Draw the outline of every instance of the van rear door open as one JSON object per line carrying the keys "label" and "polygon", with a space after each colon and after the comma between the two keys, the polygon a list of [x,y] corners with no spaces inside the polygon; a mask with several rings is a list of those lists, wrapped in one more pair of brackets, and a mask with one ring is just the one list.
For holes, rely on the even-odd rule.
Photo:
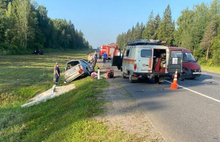
{"label": "van rear door open", "polygon": [[115,55],[115,51],[113,52],[112,61],[112,66],[118,66],[116,67],[120,70],[121,69],[123,56],[121,56],[121,51],[119,51],[119,55]]}
{"label": "van rear door open", "polygon": [[139,57],[138,64],[138,71],[140,72],[151,73],[152,71],[153,62],[152,57],[153,57],[153,53],[152,49],[148,48],[150,49],[145,48],[147,49],[141,49],[139,53],[137,54],[141,54],[137,57]]}
{"label": "van rear door open", "polygon": [[182,69],[183,55],[183,50],[181,49],[170,49],[169,57],[168,72],[171,73],[175,73],[176,68],[178,71],[178,73],[182,73]]}

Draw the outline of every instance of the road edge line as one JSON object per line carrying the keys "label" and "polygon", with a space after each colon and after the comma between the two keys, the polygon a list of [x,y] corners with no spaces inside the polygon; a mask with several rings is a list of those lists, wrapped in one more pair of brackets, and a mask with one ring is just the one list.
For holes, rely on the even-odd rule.
{"label": "road edge line", "polygon": [[[193,90],[180,85],[178,85],[179,87],[194,93],[204,97],[210,99],[219,103],[220,103],[220,100],[210,97],[206,95]],[[171,82],[167,80],[164,80],[167,82],[171,84],[173,82]]]}

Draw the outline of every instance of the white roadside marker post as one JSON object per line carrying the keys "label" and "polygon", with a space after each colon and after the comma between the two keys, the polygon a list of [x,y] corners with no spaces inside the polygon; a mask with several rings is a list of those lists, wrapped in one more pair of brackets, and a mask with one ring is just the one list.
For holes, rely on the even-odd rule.
{"label": "white roadside marker post", "polygon": [[98,66],[98,79],[100,79],[100,68]]}

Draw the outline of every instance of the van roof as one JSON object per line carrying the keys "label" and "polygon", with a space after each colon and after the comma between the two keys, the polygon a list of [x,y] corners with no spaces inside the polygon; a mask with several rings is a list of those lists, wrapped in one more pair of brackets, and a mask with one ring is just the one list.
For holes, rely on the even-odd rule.
{"label": "van roof", "polygon": [[169,47],[169,49],[183,49],[183,52],[190,52],[187,48],[179,47]]}
{"label": "van roof", "polygon": [[134,40],[127,42],[127,45],[162,45],[166,44],[166,42],[158,40],[146,39],[136,39],[138,40]]}

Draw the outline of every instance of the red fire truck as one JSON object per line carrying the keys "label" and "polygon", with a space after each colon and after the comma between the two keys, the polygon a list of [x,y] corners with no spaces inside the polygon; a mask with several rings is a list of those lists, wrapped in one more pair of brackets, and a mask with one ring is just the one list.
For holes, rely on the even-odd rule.
{"label": "red fire truck", "polygon": [[107,57],[110,59],[113,54],[115,53],[116,56],[119,50],[119,48],[118,44],[107,44],[109,45],[104,45],[100,48],[99,53],[99,58],[101,59],[103,55],[103,53],[107,53]]}

